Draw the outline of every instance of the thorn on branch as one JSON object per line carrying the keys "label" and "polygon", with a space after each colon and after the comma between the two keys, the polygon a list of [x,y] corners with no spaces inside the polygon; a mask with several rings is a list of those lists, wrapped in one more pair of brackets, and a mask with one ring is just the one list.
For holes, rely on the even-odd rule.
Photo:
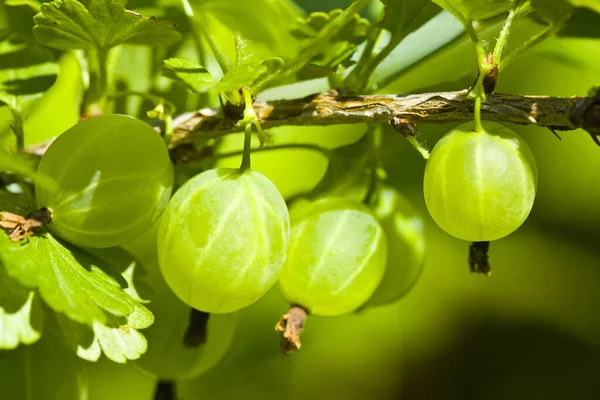
{"label": "thorn on branch", "polygon": [[550,130],[552,134],[560,140],[562,140],[562,139],[559,135],[552,127],[548,127],[548,130]]}
{"label": "thorn on branch", "polygon": [[303,331],[305,321],[308,315],[308,311],[299,306],[294,306],[284,315],[283,315],[276,325],[275,330],[282,333],[281,338],[281,348],[286,355],[290,355],[292,354],[301,348],[301,342],[300,337]]}

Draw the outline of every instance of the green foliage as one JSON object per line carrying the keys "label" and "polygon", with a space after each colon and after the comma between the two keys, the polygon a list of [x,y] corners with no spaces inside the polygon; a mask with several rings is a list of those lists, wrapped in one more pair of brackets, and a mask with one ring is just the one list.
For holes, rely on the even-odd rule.
{"label": "green foliage", "polygon": [[235,32],[239,32],[243,37],[249,40],[262,43],[278,55],[287,57],[294,56],[298,50],[298,46],[289,32],[289,28],[296,18],[301,15],[299,8],[289,1],[281,0],[252,0],[244,1],[243,5],[235,1],[205,0],[203,1],[192,1],[191,5],[196,15],[201,16],[210,15]]}
{"label": "green foliage", "polygon": [[[325,75],[332,72],[338,72],[338,68],[346,68],[352,65],[350,59],[356,51],[358,45],[366,39],[370,24],[368,20],[359,16],[358,14],[354,14],[348,23],[334,35],[327,45],[320,49],[313,55],[304,71],[299,72],[301,77],[317,76],[321,67],[324,71]],[[340,8],[327,13],[321,12],[316,12],[303,19],[297,19],[291,30],[291,34],[300,41],[309,42],[319,35],[317,34],[321,31],[343,12]]]}
{"label": "green foliage", "polygon": [[0,62],[3,66],[0,70],[0,101],[18,110],[23,102],[34,100],[40,96],[54,84],[58,70],[51,51],[21,37],[13,34],[8,36],[0,42]]}
{"label": "green foliage", "polygon": [[459,19],[464,22],[468,22],[476,20],[486,19],[507,11],[510,9],[515,0],[431,0],[443,8],[455,15]]}
{"label": "green foliage", "polygon": [[50,47],[63,50],[78,49],[87,49],[108,50],[120,44],[127,43],[145,45],[168,45],[180,39],[180,35],[174,30],[174,26],[168,22],[162,22],[152,18],[147,18],[125,9],[126,0],[92,0],[84,3],[74,0],[56,0],[51,3],[42,4],[40,13],[34,17],[35,25],[33,32],[39,42]]}
{"label": "green foliage", "polygon": [[[433,0],[394,0],[354,1],[349,8],[306,13],[289,0],[204,1],[140,0],[129,5],[141,13],[176,22],[178,26],[125,9],[124,0],[58,0],[42,4],[35,1],[10,0],[0,4],[0,102],[9,106],[0,109],[0,161],[0,210],[26,218],[35,207],[50,206],[54,220],[16,243],[9,238],[12,228],[0,230],[0,370],[7,383],[0,386],[0,399],[88,398],[81,358],[90,362],[94,389],[132,377],[100,357],[122,364],[130,360],[156,380],[173,379],[188,395],[220,398],[263,397],[265,375],[273,393],[286,393],[297,384],[299,397],[384,397],[398,388],[372,384],[368,372],[389,361],[391,350],[432,353],[460,324],[457,315],[518,309],[556,321],[584,337],[594,337],[595,328],[571,311],[591,302],[589,296],[565,290],[566,281],[586,293],[597,293],[590,281],[598,258],[563,237],[557,241],[529,224],[495,247],[493,262],[506,267],[502,278],[482,288],[461,275],[466,254],[458,241],[443,236],[426,214],[425,204],[435,222],[456,237],[472,240],[496,239],[516,229],[530,212],[536,183],[533,157],[516,157],[526,142],[485,121],[486,133],[460,127],[436,145],[422,177],[423,161],[387,131],[382,146],[371,128],[359,138],[356,130],[345,126],[262,131],[252,101],[304,96],[336,88],[327,96],[364,95],[389,85],[385,92],[464,90],[491,68],[483,58],[495,43],[494,63],[501,62],[500,92],[585,95],[597,66],[591,40],[551,41],[516,71],[506,66],[521,54],[560,31],[567,36],[597,37],[598,2],[591,0]],[[557,143],[527,133],[525,138],[546,170],[533,223],[556,224],[592,244],[597,221],[595,157],[587,145],[578,147],[578,132]],[[320,315],[349,315],[311,320],[311,344],[295,364],[294,379],[289,380],[289,361],[276,358],[271,316],[283,307],[284,299]],[[214,169],[234,161],[239,166],[240,135],[214,136],[207,125],[182,147],[174,141],[194,126],[173,126],[171,115],[220,105],[224,126],[247,126],[244,159],[273,179],[273,184],[257,172]],[[189,324],[190,306],[222,314],[209,316],[206,344],[190,350],[182,341]],[[178,165],[183,186],[157,224],[163,206],[149,213],[145,201],[167,203],[171,179],[145,173]],[[148,124],[113,113],[163,119],[162,139]],[[150,393],[129,391],[128,381],[121,392],[89,398],[148,398]],[[475,85],[475,127],[485,104],[480,79]],[[473,62],[471,43],[462,40],[453,15],[458,18],[477,49],[478,63]],[[432,141],[452,126],[437,129],[420,122],[418,128]],[[368,395],[354,385],[335,385],[336,380],[349,382],[354,374],[367,383]],[[289,224],[286,197],[295,214],[290,247],[286,234]],[[159,161],[140,136],[151,137],[162,153]],[[296,120],[328,108],[294,110]],[[136,257],[119,248],[90,249],[82,246],[106,247],[119,244],[134,250]],[[135,234],[121,236],[123,229],[142,221]],[[52,152],[71,136],[78,138],[53,156]],[[279,278],[282,290],[262,297]],[[571,73],[550,74],[546,70],[561,66]],[[250,146],[254,126],[262,142]],[[136,126],[113,123],[114,118],[135,121]],[[574,259],[567,272],[559,257]],[[541,271],[554,280],[536,283]],[[48,150],[41,143],[59,134]],[[340,2],[324,3],[320,7],[341,8]],[[549,81],[541,86],[527,86],[534,80]],[[312,393],[305,374],[319,391]],[[102,368],[113,376],[100,379]],[[564,191],[576,199],[565,203]],[[64,235],[66,224],[76,233]],[[210,378],[195,381],[212,370]]]}
{"label": "green foliage", "polygon": [[[145,328],[152,324],[153,316],[136,298],[127,293],[129,285],[120,274],[124,271],[121,265],[110,265],[89,253],[54,238],[49,232],[27,239],[27,243],[13,242],[5,235],[0,236],[0,280],[3,286],[10,284],[11,290],[4,290],[1,301],[3,318],[10,322],[13,331],[2,331],[2,348],[14,348],[17,337],[22,343],[31,343],[39,340],[43,319],[43,314],[39,297],[56,312],[65,315],[59,317],[69,337],[76,342],[94,341],[82,347],[92,347],[92,355],[78,348],[78,354],[87,359],[98,359],[101,347],[107,356],[117,362],[125,362],[125,358],[134,359],[145,351],[145,339],[135,330]],[[0,191],[2,209],[24,214],[23,204],[28,204],[22,196]],[[138,343],[138,350],[133,344]]]}
{"label": "green foliage", "polygon": [[60,336],[53,332],[46,332],[40,341],[31,346],[23,347],[7,353],[0,353],[0,372],[4,378],[3,383],[0,387],[0,397],[8,399],[51,400],[76,400],[88,397],[88,389],[86,375],[79,360],[63,344]]}
{"label": "green foliage", "polygon": [[[0,328],[0,349],[14,349],[21,344],[31,344],[36,342],[41,338],[45,317],[38,293],[24,286],[8,274],[0,260]],[[26,211],[19,205],[23,203],[23,195],[0,191],[0,209],[15,213],[23,213]]]}
{"label": "green foliage", "polygon": [[538,15],[550,24],[562,24],[571,18],[572,16],[573,9],[568,0],[531,0],[531,4]]}
{"label": "green foliage", "polygon": [[402,38],[415,31],[427,22],[441,11],[439,7],[430,0],[381,0],[385,7],[384,16],[379,26],[388,31],[392,34],[392,38],[397,37]]}
{"label": "green foliage", "polygon": [[204,93],[214,88],[217,82],[210,72],[198,63],[192,61],[180,59],[168,59],[164,61],[165,68],[163,70],[163,75],[172,79],[177,80],[185,84],[191,90],[197,93]]}
{"label": "green foliage", "polygon": [[70,318],[78,322],[91,325],[95,321],[106,323],[112,316],[132,318],[138,328],[142,328],[152,323],[152,318],[145,308],[122,290],[126,283],[121,279],[116,279],[115,273],[111,271],[110,267],[99,259],[85,252],[56,240],[49,232],[42,235],[32,237],[27,244],[11,242],[7,236],[1,236],[0,245],[2,252],[1,259],[7,273],[28,288],[38,288],[43,299],[56,311],[64,313]]}

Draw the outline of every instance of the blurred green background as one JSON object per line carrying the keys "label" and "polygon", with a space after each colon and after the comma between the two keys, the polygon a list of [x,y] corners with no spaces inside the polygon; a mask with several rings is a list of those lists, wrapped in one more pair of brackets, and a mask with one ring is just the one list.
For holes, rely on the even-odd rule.
{"label": "blurred green background", "polygon": [[[584,131],[560,133],[562,141],[543,128],[512,126],[529,144],[538,162],[539,192],[530,218],[516,233],[491,244],[492,277],[469,274],[466,262],[468,243],[452,238],[440,230],[427,214],[421,189],[425,161],[401,136],[386,128],[383,149],[390,184],[402,191],[421,212],[426,222],[428,252],[423,273],[414,288],[399,303],[337,318],[309,317],[303,339],[304,348],[292,357],[282,356],[274,325],[287,306],[276,287],[254,305],[240,312],[233,345],[224,360],[205,376],[178,386],[181,399],[328,399],[600,399],[600,246],[600,150]],[[561,96],[586,95],[591,87],[600,84],[600,39],[559,36],[544,42],[502,71],[496,92]],[[472,45],[465,37],[410,68],[411,55],[436,48],[440,36],[456,35],[458,23],[444,14],[405,40],[374,75],[386,76],[406,64],[405,73],[380,93],[403,93],[463,89],[473,81],[475,61]],[[72,55],[63,55],[58,83],[30,113],[26,126],[28,143],[34,143],[61,132],[78,119],[76,103],[81,89],[72,78],[79,68]],[[253,167],[270,177],[286,197],[314,186],[325,173],[326,160],[322,155],[298,149],[253,155]],[[155,381],[131,365],[117,365],[103,358],[97,364],[83,362],[89,383],[89,399],[150,400]],[[150,50],[126,47],[114,55],[113,66],[128,87],[141,91],[166,84],[150,80],[157,55]],[[363,125],[326,128],[281,128],[271,133],[277,142],[310,142],[332,147],[353,142],[365,131]],[[131,0],[127,7],[150,15],[164,15],[184,26],[178,2]],[[281,27],[265,15],[261,26],[256,25],[256,11],[248,10],[269,1],[246,0],[247,25],[241,32],[258,40]],[[345,7],[350,1],[298,0],[294,13]],[[434,125],[421,124],[418,129],[429,147],[456,124]],[[191,109],[205,100],[176,88],[168,88],[180,109]],[[290,51],[282,38],[253,46],[254,55]],[[33,362],[46,366],[40,375],[62,379],[54,357],[32,357]],[[538,27],[533,21],[518,25],[508,44],[515,47]],[[232,51],[226,19],[216,17],[213,23],[218,40]],[[285,97],[297,97],[323,88],[323,81],[295,90],[286,88]],[[143,116],[148,107],[138,100],[121,105],[130,113]],[[44,354],[50,336],[38,344],[14,351]],[[19,375],[18,368],[3,369],[0,387],[11,384],[9,376]],[[212,1],[213,17],[236,9],[221,3]],[[241,148],[242,138],[234,134],[223,143],[224,148]],[[189,40],[175,53],[195,57]],[[10,116],[0,113],[0,132],[6,132]],[[238,165],[238,159],[225,159],[218,165]],[[498,32],[493,25],[486,33],[490,41]],[[146,254],[149,272],[156,273],[150,255]],[[185,308],[172,297],[173,308]],[[5,133],[0,139],[11,141]]]}

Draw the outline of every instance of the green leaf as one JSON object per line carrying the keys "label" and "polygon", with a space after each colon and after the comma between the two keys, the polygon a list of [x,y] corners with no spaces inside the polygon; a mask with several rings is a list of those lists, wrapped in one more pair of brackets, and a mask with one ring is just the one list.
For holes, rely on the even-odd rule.
{"label": "green leaf", "polygon": [[30,344],[34,343],[40,339],[44,322],[44,314],[39,297],[33,290],[26,289],[15,280],[7,275],[1,263],[0,266],[0,350],[13,349],[21,344]]}
{"label": "green leaf", "polygon": [[536,13],[543,19],[549,23],[555,25],[561,25],[571,18],[574,10],[568,0],[529,0]]}
{"label": "green leaf", "polygon": [[147,349],[147,343],[145,337],[137,330],[146,328],[153,323],[153,314],[139,303],[147,302],[141,298],[136,286],[140,281],[140,277],[144,272],[143,268],[139,261],[126,251],[120,248],[107,248],[105,249],[88,249],[93,255],[101,259],[109,265],[113,271],[117,271],[126,282],[128,286],[123,290],[130,296],[137,301],[134,311],[126,317],[117,317],[113,315],[107,314],[107,322],[103,324],[95,321],[91,327],[73,321],[61,314],[57,314],[59,324],[69,344],[76,352],[79,357],[91,361],[96,361],[103,352],[111,360],[118,363],[124,363],[128,360],[138,359]]}
{"label": "green leaf", "polygon": [[36,42],[17,34],[10,34],[0,42],[0,103],[4,103],[16,110],[20,110],[24,102],[35,100],[53,85],[57,77],[58,67],[50,50],[42,47]]}
{"label": "green leaf", "polygon": [[[20,344],[31,344],[40,339],[44,321],[44,315],[38,293],[24,287],[16,280],[8,276],[0,261],[0,349],[14,349]],[[31,204],[27,195],[7,192],[0,192],[0,210],[25,215]]]}
{"label": "green leaf", "polygon": [[2,383],[0,387],[0,398],[8,400],[81,400],[89,398],[87,383],[87,376],[83,369],[81,361],[65,346],[58,333],[47,329],[39,342],[29,346],[22,346],[15,350],[0,354],[0,376],[2,376]]}
{"label": "green leaf", "polygon": [[245,38],[256,42],[263,43],[272,51],[270,54],[286,57],[295,55],[299,49],[299,44],[288,31],[295,19],[301,16],[301,9],[290,0],[246,0],[242,1],[204,0],[202,1],[190,1],[195,14],[201,18],[208,14],[220,21],[224,26],[228,27],[233,31],[238,32]]}
{"label": "green leaf", "polygon": [[146,321],[151,315],[147,309],[143,308],[143,312],[131,314],[128,318],[109,316],[108,322],[104,324],[95,321],[92,327],[75,322],[61,314],[57,314],[59,324],[69,344],[80,358],[90,361],[97,361],[103,352],[112,362],[123,363],[129,360],[135,360],[142,356],[147,350],[147,342],[144,336],[137,329],[147,328],[146,323],[140,324],[139,321]]}
{"label": "green leaf", "polygon": [[574,18],[568,21],[567,25],[557,33],[560,36],[594,38],[600,38],[600,12],[595,12],[588,8],[576,8],[574,11]]}
{"label": "green leaf", "polygon": [[271,74],[278,70],[283,66],[284,62],[281,58],[273,57],[261,61],[242,64],[231,69],[222,77],[219,83],[215,86],[215,90],[222,92],[230,92],[237,91],[238,89],[251,86],[263,76]]}
{"label": "green leaf", "polygon": [[197,93],[202,93],[207,92],[214,87],[217,82],[212,75],[201,65],[192,61],[181,59],[172,58],[164,61],[163,75],[170,78],[183,83],[191,90]]}
{"label": "green leaf", "polygon": [[33,32],[38,41],[47,46],[62,50],[83,49],[93,49],[106,50],[124,43],[155,46],[169,45],[182,38],[170,22],[144,17],[132,11],[125,9],[126,0],[88,0],[81,2],[74,0],[56,0],[51,3],[42,4],[40,12],[34,18],[35,25]]}
{"label": "green leaf", "polygon": [[397,37],[402,38],[415,31],[431,19],[441,11],[440,7],[429,0],[381,0],[385,7],[385,12],[384,17],[380,24],[382,28],[387,30],[392,34],[392,38]]}
{"label": "green leaf", "polygon": [[596,12],[600,14],[600,1],[596,0],[569,0],[572,5],[578,7],[585,7]]}
{"label": "green leaf", "polygon": [[431,0],[446,10],[450,12],[463,22],[468,22],[476,20],[486,19],[507,11],[510,9],[514,0]]}
{"label": "green leaf", "polygon": [[[306,66],[299,71],[298,75],[302,77],[315,77],[325,75],[318,69],[323,68],[332,72],[337,72],[340,66],[347,68],[351,65],[350,60],[352,56],[357,50],[357,45],[363,42],[366,38],[371,23],[366,18],[361,18],[358,14],[354,14],[352,20],[341,29],[333,38],[330,42],[314,55]],[[334,19],[342,13],[342,10],[336,9],[328,13],[320,12],[315,12],[303,19],[297,19],[290,31],[292,35],[298,39],[308,43],[317,36],[319,32],[327,26]]]}
{"label": "green leaf", "polygon": [[363,179],[367,169],[368,156],[368,135],[364,134],[357,142],[348,145],[339,147],[328,152],[327,156],[329,161],[327,169],[323,178],[310,192],[306,194],[306,197],[311,198],[328,195],[334,195],[345,191],[350,187]]}
{"label": "green leaf", "polygon": [[137,328],[148,326],[152,323],[151,318],[143,318],[152,314],[124,291],[119,281],[125,286],[127,285],[123,278],[118,279],[109,266],[97,257],[55,239],[50,232],[30,237],[27,242],[12,242],[5,233],[0,236],[0,259],[9,275],[28,288],[37,288],[43,300],[54,310],[65,314],[71,319],[82,324],[92,325],[96,323],[107,324],[111,322],[110,316],[135,318]]}
{"label": "green leaf", "polygon": [[231,69],[221,78],[220,82],[216,82],[211,74],[202,66],[192,61],[177,59],[171,59],[165,60],[165,68],[162,74],[183,83],[191,90],[198,93],[213,91],[224,92],[234,92],[241,88],[248,87],[257,81],[263,76],[273,73],[282,67],[284,63],[282,59],[274,57],[257,62],[253,62],[242,64]]}

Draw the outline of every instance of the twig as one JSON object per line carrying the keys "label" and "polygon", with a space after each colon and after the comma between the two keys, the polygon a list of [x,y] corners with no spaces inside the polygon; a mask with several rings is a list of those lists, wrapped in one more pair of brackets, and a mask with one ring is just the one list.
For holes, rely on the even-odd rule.
{"label": "twig", "polygon": [[[389,123],[393,117],[406,119],[416,123],[442,123],[473,120],[474,99],[467,99],[467,91],[430,93],[409,95],[384,95],[342,96],[333,91],[298,99],[273,101],[254,104],[255,113],[264,129],[287,125],[299,126],[352,124],[363,123]],[[514,123],[524,125],[532,124],[560,131],[574,130],[580,128],[586,129],[594,138],[600,135],[600,94],[593,97],[572,97],[568,98],[541,96],[523,96],[503,94],[489,94],[481,109],[482,119],[493,121]],[[190,143],[199,138],[218,137],[234,132],[241,132],[245,127],[216,109],[203,109],[196,112],[184,114],[175,119],[171,149]]]}
{"label": "twig", "polygon": [[[263,130],[279,126],[318,126],[365,123],[389,124],[400,118],[415,123],[440,123],[468,121],[473,119],[474,99],[467,99],[467,90],[453,92],[445,92],[408,95],[384,95],[342,96],[333,91],[312,95],[305,98],[254,103],[254,109]],[[487,95],[487,101],[481,105],[481,118],[486,120],[544,127],[557,131],[566,131],[584,128],[600,147],[600,92],[592,97],[573,97],[523,96],[493,93]],[[192,144],[199,139],[215,138],[244,130],[244,125],[237,122],[242,117],[225,113],[218,109],[207,108],[180,115],[173,122],[174,133],[169,147],[174,161],[196,159],[189,153],[194,151]],[[48,146],[47,142],[26,148],[26,152],[41,156]]]}

